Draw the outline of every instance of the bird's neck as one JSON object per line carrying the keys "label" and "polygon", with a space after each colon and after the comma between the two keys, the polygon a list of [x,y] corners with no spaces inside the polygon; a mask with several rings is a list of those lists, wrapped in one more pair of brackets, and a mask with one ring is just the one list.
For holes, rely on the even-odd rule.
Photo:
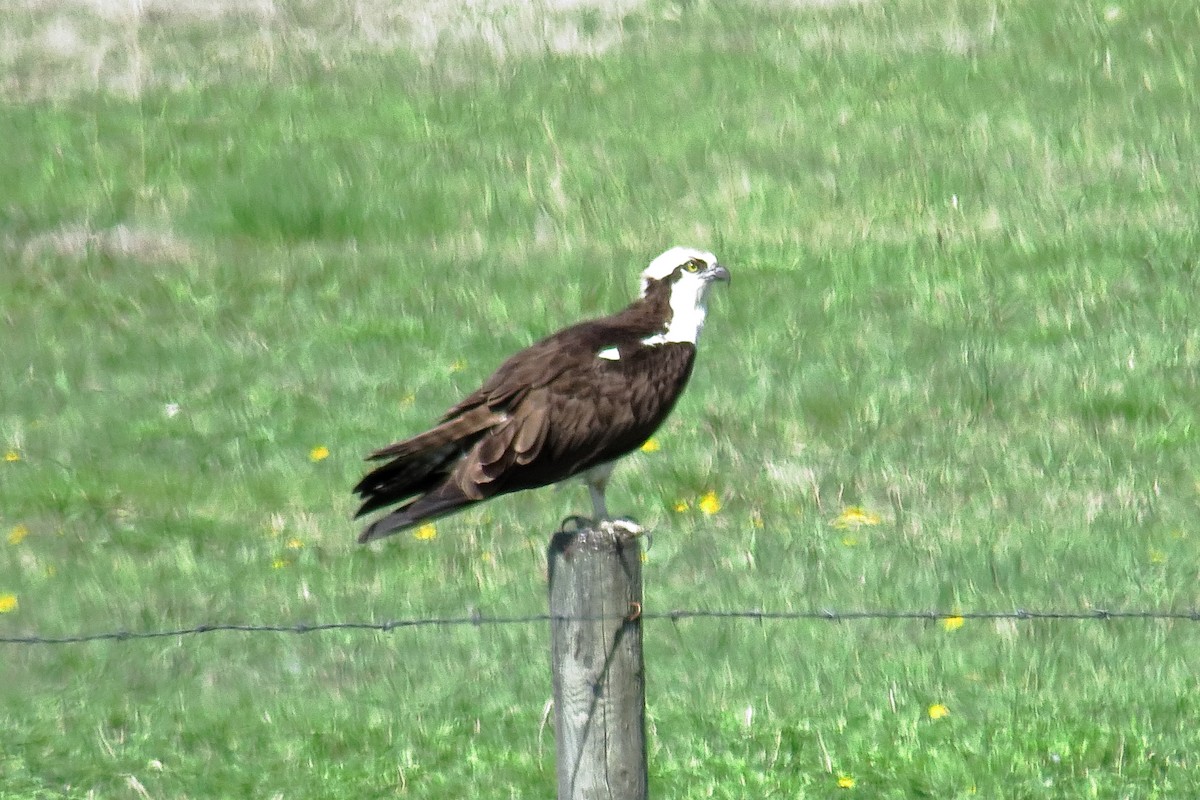
{"label": "bird's neck", "polygon": [[667,281],[649,281],[641,298],[626,311],[634,312],[637,318],[645,321],[643,343],[649,345],[672,343],[685,343],[696,344],[706,318],[706,308],[703,296],[696,296],[688,292],[672,291],[672,287]]}

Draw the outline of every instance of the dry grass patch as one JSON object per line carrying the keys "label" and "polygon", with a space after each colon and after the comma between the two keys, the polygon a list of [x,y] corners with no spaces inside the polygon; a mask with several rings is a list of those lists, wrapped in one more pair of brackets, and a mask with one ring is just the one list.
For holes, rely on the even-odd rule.
{"label": "dry grass patch", "polygon": [[194,260],[195,251],[191,243],[172,232],[121,224],[110,228],[97,230],[84,225],[73,225],[34,235],[13,247],[20,252],[22,260],[29,261],[51,256],[71,260],[81,260],[95,255],[146,264],[185,263]]}
{"label": "dry grass patch", "polygon": [[20,100],[71,96],[83,92],[104,92],[132,98],[153,87],[211,83],[231,67],[271,75],[285,55],[307,55],[330,67],[354,53],[405,51],[427,64],[451,66],[465,54],[482,54],[498,61],[548,52],[559,54],[599,54],[625,38],[624,18],[643,9],[646,0],[543,0],[531,3],[514,0],[458,0],[454,2],[388,2],[384,0],[345,0],[339,2],[251,0],[20,0],[0,16],[0,96]]}

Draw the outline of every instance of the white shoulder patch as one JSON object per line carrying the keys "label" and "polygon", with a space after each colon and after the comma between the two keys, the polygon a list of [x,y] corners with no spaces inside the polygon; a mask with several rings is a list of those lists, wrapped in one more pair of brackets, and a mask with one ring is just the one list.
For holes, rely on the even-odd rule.
{"label": "white shoulder patch", "polygon": [[600,351],[596,355],[600,358],[613,361],[620,361],[620,356],[619,349],[615,346]]}

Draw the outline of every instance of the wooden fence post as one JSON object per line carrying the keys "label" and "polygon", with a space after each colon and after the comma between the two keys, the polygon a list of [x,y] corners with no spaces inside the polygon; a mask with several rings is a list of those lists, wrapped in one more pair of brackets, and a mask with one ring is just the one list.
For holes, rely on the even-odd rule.
{"label": "wooden fence post", "polygon": [[587,528],[553,536],[548,552],[553,696],[555,719],[558,800],[644,800],[647,796],[647,757],[645,733],[645,695],[641,612],[642,588],[640,542],[620,532]]}

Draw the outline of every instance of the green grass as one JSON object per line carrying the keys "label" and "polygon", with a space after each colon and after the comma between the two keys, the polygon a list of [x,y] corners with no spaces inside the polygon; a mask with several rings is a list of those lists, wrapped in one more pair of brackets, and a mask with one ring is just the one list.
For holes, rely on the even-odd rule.
{"label": "green grass", "polygon": [[[0,444],[0,504],[0,591],[20,604],[0,617],[0,635],[160,629],[213,622],[280,623],[544,612],[546,540],[560,518],[587,505],[582,488],[524,494],[439,522],[437,538],[356,547],[350,493],[365,452],[428,424],[512,351],[564,324],[623,306],[644,262],[674,242],[713,248],[735,276],[713,305],[693,386],[659,436],[661,451],[631,457],[615,475],[609,502],[656,529],[646,568],[646,609],[1192,609],[1200,606],[1200,325],[1200,171],[1200,13],[1189,3],[904,2],[823,7],[651,2],[613,20],[605,11],[557,15],[598,52],[547,51],[510,19],[504,58],[458,30],[433,54],[350,22],[347,9],[294,2],[280,18],[230,13],[102,17],[70,4],[5,11],[0,138]],[[1200,794],[1200,628],[1189,622],[856,623],[692,621],[646,623],[652,794],[663,797],[1179,798]],[[540,725],[549,690],[547,631],[539,625],[294,635],[237,634],[51,647],[1,646],[0,797],[546,797],[554,791],[553,731]],[[84,56],[108,37],[137,44],[97,61],[41,46],[66,25]],[[882,515],[881,524],[843,531],[830,523],[851,504]],[[706,517],[696,500],[711,489],[723,508]]]}

